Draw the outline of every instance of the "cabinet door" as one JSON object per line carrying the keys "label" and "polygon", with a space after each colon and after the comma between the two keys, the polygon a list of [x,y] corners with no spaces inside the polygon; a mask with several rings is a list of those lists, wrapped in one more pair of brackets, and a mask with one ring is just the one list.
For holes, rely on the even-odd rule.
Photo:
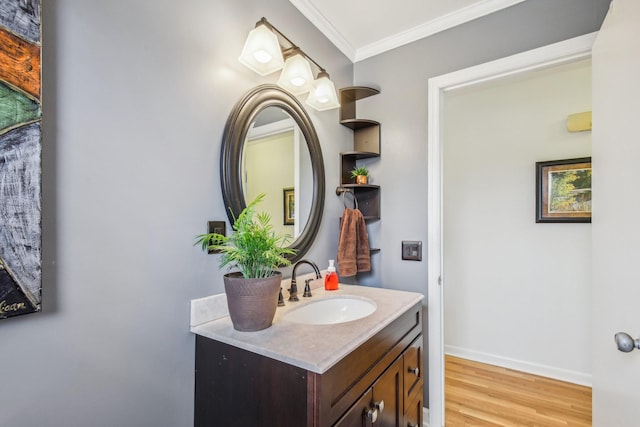
{"label": "cabinet door", "polygon": [[372,389],[370,388],[349,410],[333,427],[372,427],[371,418],[368,414],[369,413],[373,414],[371,406],[373,395]]}
{"label": "cabinet door", "polygon": [[333,427],[401,427],[403,419],[403,404],[402,400],[403,390],[403,382],[402,375],[403,363],[401,356],[378,378],[374,384]]}
{"label": "cabinet door", "polygon": [[422,394],[423,378],[423,340],[421,335],[414,340],[410,346],[406,350],[404,354],[404,403],[406,407],[415,397],[417,393]]}
{"label": "cabinet door", "polygon": [[422,393],[416,395],[413,401],[409,402],[405,407],[404,421],[403,425],[406,427],[422,427],[423,404]]}
{"label": "cabinet door", "polygon": [[373,426],[376,427],[398,427],[402,426],[403,414],[403,358],[401,357],[394,362],[376,382],[373,387],[373,398],[372,407],[379,410],[377,419]]}

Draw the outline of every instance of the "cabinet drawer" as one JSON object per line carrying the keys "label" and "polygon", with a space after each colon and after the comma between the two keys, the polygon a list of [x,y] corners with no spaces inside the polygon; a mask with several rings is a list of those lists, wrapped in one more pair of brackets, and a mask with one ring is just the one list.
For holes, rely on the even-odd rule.
{"label": "cabinet drawer", "polygon": [[405,406],[411,401],[417,393],[422,391],[423,382],[423,338],[421,334],[420,336],[416,338],[406,350],[404,354],[404,400]]}

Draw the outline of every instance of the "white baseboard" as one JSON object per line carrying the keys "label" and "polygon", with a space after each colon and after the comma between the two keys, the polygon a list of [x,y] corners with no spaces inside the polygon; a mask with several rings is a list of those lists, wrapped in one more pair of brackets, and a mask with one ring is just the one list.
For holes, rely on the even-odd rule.
{"label": "white baseboard", "polygon": [[425,407],[423,407],[423,427],[429,427],[429,409]]}
{"label": "white baseboard", "polygon": [[484,363],[533,374],[572,383],[591,387],[592,383],[592,378],[591,374],[554,367],[505,357],[476,351],[454,346],[445,345],[445,354]]}

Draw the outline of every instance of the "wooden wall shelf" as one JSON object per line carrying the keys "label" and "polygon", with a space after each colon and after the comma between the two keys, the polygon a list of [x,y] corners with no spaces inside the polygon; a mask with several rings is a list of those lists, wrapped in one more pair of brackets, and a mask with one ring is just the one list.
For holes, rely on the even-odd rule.
{"label": "wooden wall shelf", "polygon": [[340,111],[340,123],[354,131],[354,151],[361,152],[368,152],[380,154],[380,123],[376,121],[367,119],[358,119],[356,113],[356,101],[375,95],[380,94],[379,90],[372,88],[359,86],[340,88],[340,100],[341,104]]}
{"label": "wooden wall shelf", "polygon": [[375,95],[380,94],[379,90],[373,88],[361,86],[355,86],[351,87],[347,87],[340,89],[339,93],[341,106],[340,107],[340,122],[346,126],[347,126],[346,122],[357,121],[364,123],[368,122],[378,123],[370,120],[360,120],[356,119],[356,101]]}
{"label": "wooden wall shelf", "polygon": [[357,200],[357,206],[366,221],[373,220],[380,220],[380,187],[376,185],[359,185],[353,184],[351,185],[343,185],[336,190],[337,193],[342,194],[342,190],[341,189],[349,191],[354,195]]}
{"label": "wooden wall shelf", "polygon": [[341,152],[340,179],[340,186],[335,190],[339,196],[343,190],[349,190],[357,199],[359,209],[367,221],[380,219],[380,185],[362,185],[356,184],[351,176],[351,171],[358,166],[361,160],[380,157],[380,123],[373,120],[356,118],[356,101],[379,94],[379,90],[372,88],[359,86],[340,88],[340,123],[353,130],[353,151]]}
{"label": "wooden wall shelf", "polygon": [[341,153],[341,156],[347,157],[351,157],[357,160],[362,159],[375,157],[379,157],[379,153],[373,152],[351,151],[349,152],[345,152]]}
{"label": "wooden wall shelf", "polygon": [[353,130],[357,130],[372,127],[379,126],[380,123],[372,120],[360,119],[347,119],[345,120],[341,120],[340,123],[345,126]]}

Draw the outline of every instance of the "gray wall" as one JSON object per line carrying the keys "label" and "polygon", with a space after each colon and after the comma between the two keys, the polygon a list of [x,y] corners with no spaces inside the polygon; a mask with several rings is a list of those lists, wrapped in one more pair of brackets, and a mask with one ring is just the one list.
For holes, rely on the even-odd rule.
{"label": "gray wall", "polygon": [[[372,258],[374,274],[369,280],[380,283],[385,287],[427,293],[427,270],[426,257],[427,223],[427,85],[430,78],[598,30],[607,11],[609,0],[529,0],[504,10],[357,63],[355,67],[355,85],[371,85],[381,89],[381,94],[358,103],[358,116],[379,121],[382,125],[382,143],[380,160],[370,163],[370,172],[376,183],[382,186],[381,222],[370,227],[370,234],[378,233],[377,241],[382,250],[380,254]],[[401,240],[423,240],[423,262],[403,261],[401,256]]]}
{"label": "gray wall", "polygon": [[[189,300],[223,291],[217,256],[208,256],[192,244],[196,235],[206,231],[206,220],[227,219],[219,185],[219,153],[224,124],[233,104],[252,86],[277,80],[277,75],[262,78],[236,61],[248,32],[261,16],[265,16],[327,69],[338,88],[352,84],[353,65],[286,0],[190,0],[181,2],[161,0],[45,0],[43,13],[44,49],[43,229],[44,256],[43,313],[0,321],[0,376],[4,384],[0,400],[0,426],[192,426],[194,339],[189,330]],[[338,110],[310,114],[322,142],[328,179],[326,213],[317,243],[308,256],[324,266],[337,243],[337,219],[341,211],[340,201],[331,191],[338,178],[338,153],[350,146],[349,131],[338,125]]]}

